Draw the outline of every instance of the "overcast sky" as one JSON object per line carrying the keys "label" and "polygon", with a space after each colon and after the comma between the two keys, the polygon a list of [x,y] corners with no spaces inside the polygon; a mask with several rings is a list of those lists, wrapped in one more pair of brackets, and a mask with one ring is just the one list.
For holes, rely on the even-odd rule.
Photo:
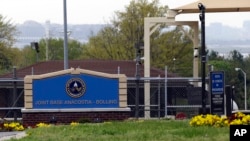
{"label": "overcast sky", "polygon": [[[63,0],[0,0],[0,14],[6,17],[7,19],[11,19],[14,24],[22,23],[27,20],[32,20],[43,23],[48,20],[52,23],[56,23],[63,24]],[[115,11],[123,11],[125,6],[129,5],[131,0],[67,0],[67,20],[68,24],[97,24],[108,23],[113,15]],[[239,13],[211,14],[206,14],[206,25],[215,22],[221,22],[222,24],[237,27],[242,27],[243,21],[248,20],[250,21],[250,12],[237,12]],[[191,2],[196,1],[197,0],[160,0],[160,5],[167,5],[171,8],[177,7]],[[177,20],[199,20],[198,14],[186,15],[176,17]]]}

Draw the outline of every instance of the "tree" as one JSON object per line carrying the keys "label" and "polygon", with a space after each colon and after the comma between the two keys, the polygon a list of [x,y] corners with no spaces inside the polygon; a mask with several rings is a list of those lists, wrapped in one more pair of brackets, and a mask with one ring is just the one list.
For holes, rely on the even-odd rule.
{"label": "tree", "polygon": [[[91,37],[87,46],[85,46],[83,54],[84,58],[101,59],[111,59],[115,60],[128,59],[129,54],[130,50],[125,47],[123,49],[121,42],[118,37],[121,37],[120,33],[114,28],[110,26],[108,26],[103,29],[95,36]],[[126,55],[123,53],[127,52]]]}
{"label": "tree", "polygon": [[[172,72],[177,73],[182,76],[191,76],[192,74],[193,52],[193,47],[192,42],[178,27],[173,30],[166,32],[162,33],[158,38],[154,40],[155,44],[152,48],[152,65],[158,67],[156,68],[160,68],[164,69],[167,64],[169,70]],[[191,31],[187,31],[190,33],[191,35]]]}
{"label": "tree", "polygon": [[[49,40],[48,38],[48,60],[63,60],[64,56],[64,42],[63,38],[57,38],[59,39],[54,38],[50,38]],[[42,61],[46,61],[46,49],[47,43],[46,39],[41,39],[39,42],[39,46],[40,50],[39,55],[39,60]]]}
{"label": "tree", "polygon": [[[239,68],[243,69],[246,73],[250,73],[250,71],[247,66],[249,65],[249,58],[246,58],[244,59],[242,54],[238,51],[236,50],[232,50],[234,51],[230,51],[228,58],[224,58],[216,57],[216,53],[211,53],[210,55],[209,64],[210,64],[214,66],[214,71],[224,71],[225,77],[225,85],[230,85],[235,87],[235,92],[234,99],[241,109],[244,105],[243,103],[244,97],[244,77],[242,73],[238,72],[235,71],[235,68]],[[249,85],[248,82],[249,82],[247,78],[247,85]]]}
{"label": "tree", "polygon": [[[64,40],[61,38],[58,39],[54,38],[50,38],[47,43],[46,39],[41,39],[39,42],[39,61],[46,61],[46,48],[48,42],[48,60],[63,60],[64,58]],[[77,41],[73,39],[69,39],[71,40],[68,40],[68,59],[71,60],[79,59],[81,57],[83,48],[80,42]]]}
{"label": "tree", "polygon": [[11,67],[12,66],[11,59],[10,57],[5,54],[9,54],[6,52],[8,52],[7,48],[4,47],[0,45],[0,74],[5,72],[8,71]]}
{"label": "tree", "polygon": [[[101,30],[97,35],[90,38],[89,42],[84,48],[83,54],[84,58],[106,59],[121,60],[134,60],[136,57],[136,51],[135,46],[143,42],[144,38],[144,17],[163,17],[166,12],[167,12],[168,8],[167,6],[159,6],[159,0],[153,0],[151,3],[146,0],[138,0],[136,3],[134,0],[130,2],[129,6],[125,7],[125,12],[117,11],[115,12],[116,16],[111,22],[111,23]],[[168,28],[165,24],[161,24],[159,28],[155,32],[151,34],[150,38],[151,50],[151,62],[152,66],[159,68],[164,69],[166,65],[169,66],[171,71],[178,68],[178,72],[180,75],[191,76],[192,74],[193,48],[191,40],[178,28],[167,32],[162,31]],[[192,31],[188,29],[184,29],[191,34],[192,34]],[[175,57],[176,61],[172,62]],[[143,57],[143,50],[141,55]]]}
{"label": "tree", "polygon": [[6,18],[1,15],[0,16],[0,73],[2,73],[10,69],[12,65],[12,61],[10,53],[11,52],[10,50],[12,46],[15,41],[14,35],[15,36],[17,34],[16,27],[12,24],[10,20],[6,20]]}
{"label": "tree", "polygon": [[229,55],[229,59],[234,61],[240,64],[243,64],[243,56],[239,51],[235,50],[231,51],[230,51]]}
{"label": "tree", "polygon": [[[144,17],[157,17],[162,16],[166,13],[167,7],[158,7],[159,2],[158,0],[154,0],[150,3],[146,0],[139,0],[136,2],[132,0],[129,6],[125,7],[125,12],[117,11],[115,12],[116,16],[111,20],[111,24],[109,24],[104,28],[95,36],[91,37],[88,44],[83,53],[86,59],[87,58],[109,59],[120,60],[133,60],[135,57],[135,44],[139,42],[143,42],[144,32]],[[158,35],[156,31],[153,36]]]}
{"label": "tree", "polygon": [[22,58],[21,56],[19,63],[20,61],[19,66],[19,68],[25,67],[33,64],[37,62],[36,57],[36,51],[33,50],[35,49],[32,49],[30,45],[26,45],[25,47],[20,50],[20,51],[22,55]]}
{"label": "tree", "polygon": [[209,50],[207,54],[208,56],[208,60],[223,60],[223,57],[219,55],[219,52],[212,50],[210,52]]}
{"label": "tree", "polygon": [[16,40],[15,39],[15,34],[16,36],[18,32],[17,32],[16,28],[11,22],[11,20],[6,20],[6,18],[1,15],[0,16],[0,46],[3,47],[11,47]]}
{"label": "tree", "polygon": [[[7,48],[9,49],[4,48],[0,48],[0,61],[6,53],[10,59],[8,60],[5,59],[5,63],[2,66],[9,69],[13,66],[12,65],[19,67],[17,68],[22,68],[36,63],[40,61],[46,61],[46,39],[42,39],[38,42],[39,48],[39,52],[38,52],[30,46],[32,45],[27,45],[21,49],[17,48]],[[58,39],[54,38],[50,38],[49,41],[49,49],[48,47],[49,56],[48,60],[63,60],[64,58],[64,54],[63,39],[61,38]],[[77,41],[72,39],[71,38],[68,42],[68,58],[69,60],[73,60],[80,59],[82,55],[82,52],[84,45]],[[1,53],[5,52],[2,56]],[[1,70],[3,70],[2,67]]]}

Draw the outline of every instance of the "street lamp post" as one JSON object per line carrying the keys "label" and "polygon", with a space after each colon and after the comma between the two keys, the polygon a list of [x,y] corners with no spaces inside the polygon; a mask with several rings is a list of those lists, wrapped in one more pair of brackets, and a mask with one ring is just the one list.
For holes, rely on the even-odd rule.
{"label": "street lamp post", "polygon": [[206,114],[206,87],[205,89],[206,81],[205,83],[206,79],[206,57],[205,40],[205,10],[206,10],[205,6],[201,3],[200,4],[199,2],[198,7],[200,11],[201,12],[199,16],[201,24],[201,68],[202,88],[201,98],[202,102],[202,114]]}
{"label": "street lamp post", "polygon": [[235,68],[236,71],[240,71],[239,70],[244,74],[244,87],[245,101],[245,110],[247,110],[247,94],[246,81],[246,73],[240,68]]}

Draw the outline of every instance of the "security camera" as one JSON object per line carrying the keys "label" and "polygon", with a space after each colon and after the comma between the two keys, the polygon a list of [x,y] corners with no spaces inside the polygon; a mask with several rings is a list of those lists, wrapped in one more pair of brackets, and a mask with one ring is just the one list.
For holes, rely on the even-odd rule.
{"label": "security camera", "polygon": [[199,3],[198,6],[199,10],[205,10],[205,6],[201,3]]}
{"label": "security camera", "polygon": [[195,48],[194,51],[194,56],[196,59],[199,55],[199,53],[198,48]]}

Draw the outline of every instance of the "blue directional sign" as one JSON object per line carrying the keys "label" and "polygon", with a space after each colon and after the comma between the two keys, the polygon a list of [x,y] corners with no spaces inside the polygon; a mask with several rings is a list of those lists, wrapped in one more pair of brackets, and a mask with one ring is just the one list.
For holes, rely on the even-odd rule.
{"label": "blue directional sign", "polygon": [[211,73],[211,93],[214,94],[224,94],[224,72],[215,72]]}
{"label": "blue directional sign", "polygon": [[214,72],[210,72],[210,93],[211,101],[210,99],[211,109],[211,114],[224,115],[224,95],[225,87],[224,76],[224,72],[222,71],[212,71]]}

